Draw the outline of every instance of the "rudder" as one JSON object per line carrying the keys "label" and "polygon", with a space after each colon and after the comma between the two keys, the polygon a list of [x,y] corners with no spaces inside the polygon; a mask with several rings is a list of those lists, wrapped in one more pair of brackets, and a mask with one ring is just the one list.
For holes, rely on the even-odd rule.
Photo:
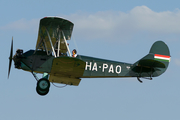
{"label": "rudder", "polygon": [[134,62],[134,66],[133,71],[137,73],[138,73],[139,78],[140,77],[155,77],[160,75],[165,72],[169,64],[170,60],[170,52],[168,46],[162,41],[156,41],[152,46],[149,52],[150,53],[135,63]]}
{"label": "rudder", "polygon": [[149,53],[153,54],[157,54],[161,55],[170,56],[170,54],[168,46],[162,41],[156,41],[152,46],[149,52]]}

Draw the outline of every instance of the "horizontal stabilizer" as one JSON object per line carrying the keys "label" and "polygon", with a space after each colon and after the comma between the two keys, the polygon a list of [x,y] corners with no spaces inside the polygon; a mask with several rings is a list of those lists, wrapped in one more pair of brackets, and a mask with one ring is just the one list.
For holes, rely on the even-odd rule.
{"label": "horizontal stabilizer", "polygon": [[164,68],[166,67],[164,63],[163,63],[156,60],[146,59],[144,60],[140,60],[138,66],[148,67],[153,68],[153,67]]}

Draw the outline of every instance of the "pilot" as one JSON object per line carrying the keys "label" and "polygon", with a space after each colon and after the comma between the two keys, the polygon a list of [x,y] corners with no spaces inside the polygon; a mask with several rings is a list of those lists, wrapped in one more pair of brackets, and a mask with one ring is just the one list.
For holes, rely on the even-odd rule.
{"label": "pilot", "polygon": [[76,57],[77,56],[77,52],[75,48],[72,52],[72,57]]}

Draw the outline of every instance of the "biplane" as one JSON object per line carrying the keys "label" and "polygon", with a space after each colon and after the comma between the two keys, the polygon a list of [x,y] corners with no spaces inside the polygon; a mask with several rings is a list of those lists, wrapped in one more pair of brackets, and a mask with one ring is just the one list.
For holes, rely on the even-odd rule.
{"label": "biplane", "polygon": [[[97,58],[81,55],[74,56],[75,53],[71,54],[67,41],[71,39],[74,24],[68,20],[57,17],[45,17],[40,20],[39,31],[35,50],[30,50],[24,53],[22,49],[18,49],[13,57],[13,38],[11,44],[11,49],[10,53],[9,62],[8,78],[9,78],[12,60],[14,61],[15,68],[20,69],[31,72],[37,81],[37,85],[36,90],[39,95],[46,95],[49,91],[50,86],[50,82],[53,83],[57,83],[67,85],[71,85],[78,86],[82,78],[113,78],[132,77],[136,77],[138,81],[142,83],[142,78],[152,80],[152,77],[156,77],[160,75],[165,72],[167,68],[170,61],[170,54],[168,46],[162,41],[156,41],[152,46],[148,54],[141,59],[134,63],[133,64],[103,59]],[[41,78],[37,77],[37,73],[43,74]]]}

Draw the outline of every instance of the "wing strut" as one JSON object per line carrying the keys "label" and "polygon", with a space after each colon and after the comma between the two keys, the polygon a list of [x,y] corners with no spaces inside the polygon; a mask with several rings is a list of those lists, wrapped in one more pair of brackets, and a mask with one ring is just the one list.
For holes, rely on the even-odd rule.
{"label": "wing strut", "polygon": [[43,40],[45,48],[45,50],[48,56],[48,52],[46,43],[44,39]]}
{"label": "wing strut", "polygon": [[43,40],[42,37],[37,47],[36,48],[35,52],[36,52],[38,48],[39,48],[42,43]]}
{"label": "wing strut", "polygon": [[37,53],[36,52],[39,48],[41,44],[45,50],[48,56],[49,54],[48,53],[47,46],[44,39],[42,37],[37,47],[36,48],[35,52],[33,53]]}
{"label": "wing strut", "polygon": [[60,37],[61,37],[59,33],[59,35],[58,46],[57,57],[59,57],[60,45]]}
{"label": "wing strut", "polygon": [[67,43],[63,30],[62,33],[66,46],[68,50],[69,55],[71,58],[71,53],[67,44]]}
{"label": "wing strut", "polygon": [[56,54],[52,43],[51,38],[48,31],[47,32],[47,28],[46,30],[47,34],[52,48],[55,58],[56,58]]}
{"label": "wing strut", "polygon": [[[47,46],[45,41],[42,37],[37,47],[36,48],[35,53],[39,47],[42,45],[43,45],[44,48],[47,53],[47,55],[50,55],[52,51],[53,53],[55,58],[60,56],[60,51],[61,47],[60,49],[61,45],[60,46],[61,42],[61,34],[62,32],[62,36],[64,40],[64,42],[69,54],[69,57],[72,57],[69,47],[67,43],[66,37],[65,36],[63,30],[62,30],[57,34],[59,34],[56,42],[53,46],[52,40],[49,33],[47,29],[45,29],[47,33],[48,39],[49,37],[49,41],[51,48],[51,50],[49,51],[47,50]],[[57,44],[57,51],[55,51],[56,46]]]}

